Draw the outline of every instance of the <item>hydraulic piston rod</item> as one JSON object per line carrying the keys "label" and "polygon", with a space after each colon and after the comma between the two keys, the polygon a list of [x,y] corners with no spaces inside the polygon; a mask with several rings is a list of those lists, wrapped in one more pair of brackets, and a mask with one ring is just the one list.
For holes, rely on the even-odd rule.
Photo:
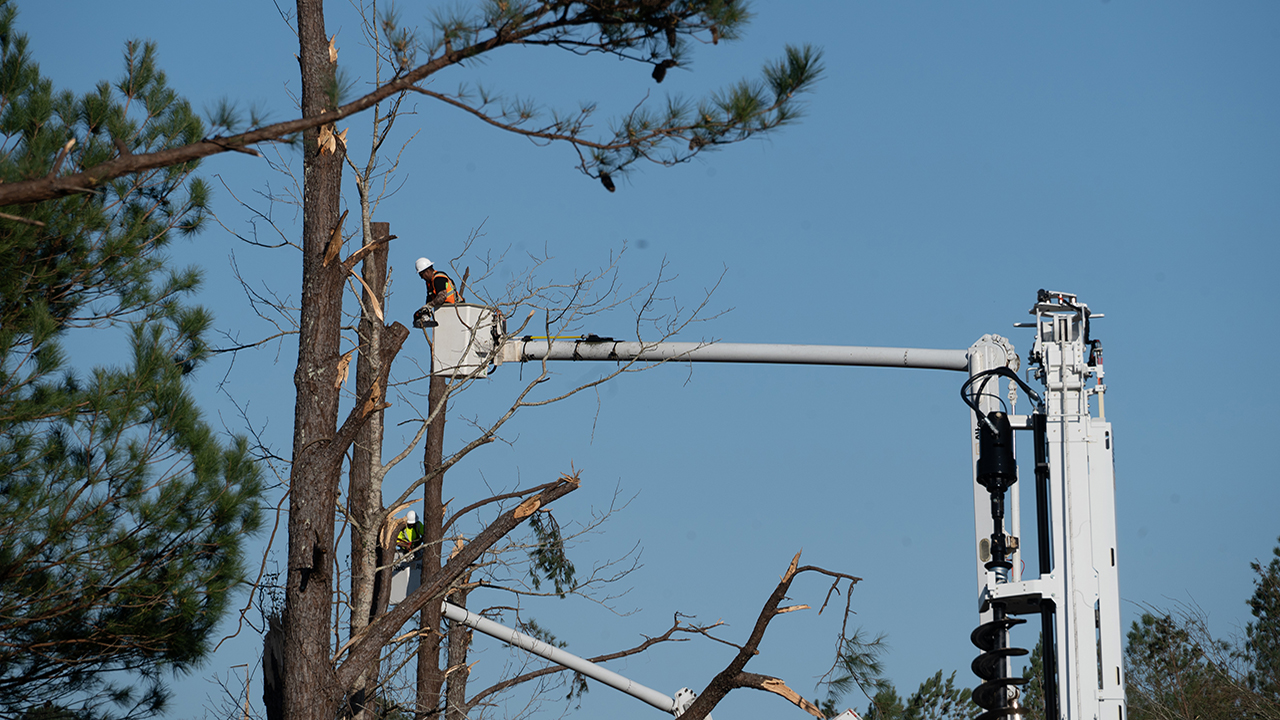
{"label": "hydraulic piston rod", "polygon": [[809,364],[828,365],[890,367],[949,370],[967,372],[969,368],[968,350],[780,344],[666,342],[652,343],[625,342],[590,337],[580,340],[511,340],[503,346],[503,362],[542,360],[649,361]]}

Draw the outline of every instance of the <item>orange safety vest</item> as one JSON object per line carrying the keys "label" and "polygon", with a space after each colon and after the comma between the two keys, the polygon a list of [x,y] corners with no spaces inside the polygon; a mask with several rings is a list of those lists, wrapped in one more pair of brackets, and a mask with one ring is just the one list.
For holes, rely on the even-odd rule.
{"label": "orange safety vest", "polygon": [[[434,293],[429,299],[435,299],[443,295],[443,303],[448,304],[458,303],[457,293],[451,279],[446,274],[437,271],[433,273],[433,277],[430,285]],[[442,290],[436,290],[436,278],[443,278],[445,282],[445,288]]]}

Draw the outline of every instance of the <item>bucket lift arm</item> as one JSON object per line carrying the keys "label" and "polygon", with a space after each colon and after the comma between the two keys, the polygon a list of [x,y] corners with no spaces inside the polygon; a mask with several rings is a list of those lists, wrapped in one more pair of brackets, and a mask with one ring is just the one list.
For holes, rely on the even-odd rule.
{"label": "bucket lift arm", "polygon": [[592,662],[460,607],[447,602],[442,602],[442,614],[448,619],[517,647],[614,688],[678,718],[696,697],[695,693],[684,687],[672,697],[642,685]]}
{"label": "bucket lift arm", "polygon": [[[1021,654],[1008,646],[1008,629],[1023,622],[1016,615],[1040,614],[1046,649],[1045,668],[1050,720],[1126,720],[1121,648],[1111,427],[1105,420],[1101,345],[1090,336],[1090,319],[1101,318],[1071,294],[1040,291],[1032,311],[1037,336],[1029,360],[1045,390],[1032,415],[1014,414],[1015,385],[1035,396],[1021,379],[1011,383],[1008,412],[1003,412],[998,377],[990,393],[980,388],[970,398],[978,604],[982,625],[972,638],[984,652],[974,663],[974,671],[991,685],[982,694],[991,704],[981,720],[1023,715],[1011,677],[1009,657]],[[1019,360],[1008,340],[987,334],[967,350],[723,343],[625,342],[590,335],[577,340],[509,337],[501,313],[478,305],[460,304],[443,307],[432,348],[434,374],[458,378],[480,377],[494,364],[535,360],[770,363],[894,367],[967,371],[971,381],[990,375],[1016,376]],[[1039,566],[1039,578],[1023,579],[1020,547],[1020,495],[1011,440],[1002,434],[1031,430],[1034,440]],[[982,455],[1008,444],[1009,457],[1000,460],[995,475]],[[1092,415],[1090,398],[1097,399],[1097,416]]]}

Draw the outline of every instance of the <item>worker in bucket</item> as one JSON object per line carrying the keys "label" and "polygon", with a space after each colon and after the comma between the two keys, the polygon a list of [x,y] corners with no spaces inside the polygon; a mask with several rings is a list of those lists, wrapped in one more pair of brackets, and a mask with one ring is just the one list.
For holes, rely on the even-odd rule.
{"label": "worker in bucket", "polygon": [[405,553],[415,552],[422,544],[425,530],[424,526],[419,520],[415,511],[411,510],[406,515],[406,525],[397,535],[396,542],[398,550]]}
{"label": "worker in bucket", "polygon": [[416,259],[415,267],[419,275],[426,284],[426,296],[424,306],[414,313],[413,327],[435,327],[437,324],[432,317],[435,309],[444,304],[450,304],[458,302],[458,294],[453,282],[446,274],[435,270],[432,261],[424,257]]}

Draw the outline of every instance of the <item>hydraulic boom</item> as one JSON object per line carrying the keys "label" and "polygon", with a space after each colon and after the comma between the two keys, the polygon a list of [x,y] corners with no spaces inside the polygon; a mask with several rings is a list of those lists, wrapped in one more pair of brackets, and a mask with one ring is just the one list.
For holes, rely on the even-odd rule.
{"label": "hydraulic boom", "polygon": [[[1037,330],[1028,359],[1042,390],[1037,392],[1018,373],[1020,362],[1010,342],[996,335],[985,335],[967,350],[727,343],[628,342],[592,335],[569,339],[508,336],[502,315],[479,305],[446,305],[438,311],[433,347],[433,374],[455,377],[480,377],[502,362],[554,361],[775,363],[891,367],[960,371],[969,375],[960,392],[971,409],[977,600],[981,625],[970,636],[981,652],[971,668],[982,681],[972,696],[985,710],[978,720],[995,720],[1027,714],[1017,687],[1025,682],[1013,673],[1010,660],[1027,652],[1010,644],[1009,630],[1025,622],[1020,615],[1038,615],[1044,643],[1045,717],[1054,720],[1124,720],[1125,708],[1121,647],[1111,426],[1105,421],[1102,347],[1091,335],[1091,320],[1101,318],[1070,293],[1039,291],[1032,313],[1036,321],[1017,325]],[[1031,436],[1034,465],[1038,572],[1035,578],[1023,578],[1020,500],[1015,436],[1020,432]],[[680,712],[669,697],[603,672],[601,681],[629,692],[669,712]],[[1034,405],[1028,415],[1015,413],[1020,393]],[[494,635],[519,646],[515,638]]]}

